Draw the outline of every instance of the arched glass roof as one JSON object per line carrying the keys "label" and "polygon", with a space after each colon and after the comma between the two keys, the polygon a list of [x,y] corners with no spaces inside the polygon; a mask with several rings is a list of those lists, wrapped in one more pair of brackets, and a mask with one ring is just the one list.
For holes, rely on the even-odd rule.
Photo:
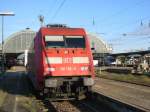
{"label": "arched glass roof", "polygon": [[86,35],[88,35],[90,42],[91,48],[92,48],[96,49],[94,51],[94,53],[111,53],[112,52],[112,48],[105,42],[101,39],[100,35],[93,33],[89,33]]}
{"label": "arched glass roof", "polygon": [[33,40],[35,36],[36,32],[33,31],[27,28],[27,29],[21,31],[13,34],[8,37],[4,42],[4,53],[21,53],[25,51],[23,50],[27,50],[31,44],[31,43]]}

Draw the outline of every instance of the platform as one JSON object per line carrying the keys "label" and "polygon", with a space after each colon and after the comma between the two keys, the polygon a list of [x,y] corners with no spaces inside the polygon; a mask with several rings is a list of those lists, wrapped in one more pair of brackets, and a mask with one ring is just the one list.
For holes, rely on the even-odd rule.
{"label": "platform", "polygon": [[96,78],[96,82],[93,88],[94,91],[104,95],[112,98],[124,103],[140,108],[142,108],[147,111],[150,111],[150,87],[144,86],[133,84],[122,82],[116,81],[105,79],[100,78]]}

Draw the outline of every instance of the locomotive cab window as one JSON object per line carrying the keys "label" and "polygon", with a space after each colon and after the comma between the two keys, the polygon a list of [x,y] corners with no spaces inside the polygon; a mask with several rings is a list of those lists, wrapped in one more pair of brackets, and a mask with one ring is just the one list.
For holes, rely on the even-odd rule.
{"label": "locomotive cab window", "polygon": [[66,47],[67,46],[69,48],[85,48],[85,38],[82,36],[65,36]]}
{"label": "locomotive cab window", "polygon": [[58,48],[65,47],[65,44],[63,36],[45,36],[45,42],[46,48]]}

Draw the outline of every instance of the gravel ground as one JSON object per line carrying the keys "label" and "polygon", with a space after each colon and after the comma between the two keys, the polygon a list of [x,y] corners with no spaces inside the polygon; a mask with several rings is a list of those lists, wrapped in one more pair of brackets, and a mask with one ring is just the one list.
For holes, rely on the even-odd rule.
{"label": "gravel ground", "polygon": [[34,99],[35,99],[31,92],[31,90],[29,88],[28,82],[27,78],[25,74],[23,74],[24,72],[24,68],[20,67],[16,68],[12,68],[14,69],[7,71],[2,77],[1,75],[0,82],[0,91],[1,95],[0,99],[1,103],[0,108],[0,112],[42,112],[38,106],[38,105]]}
{"label": "gravel ground", "polygon": [[96,83],[94,87],[93,86],[93,90],[104,95],[108,96],[123,102],[136,106],[143,108],[144,108],[150,111],[150,87],[142,86],[128,83],[115,81],[106,79],[98,78],[96,78]]}
{"label": "gravel ground", "polygon": [[101,104],[98,102],[96,102],[92,100],[83,100],[81,101],[61,101],[51,102],[47,101],[43,104],[47,105],[47,111],[50,112],[114,112],[109,108],[105,106],[107,105]]}

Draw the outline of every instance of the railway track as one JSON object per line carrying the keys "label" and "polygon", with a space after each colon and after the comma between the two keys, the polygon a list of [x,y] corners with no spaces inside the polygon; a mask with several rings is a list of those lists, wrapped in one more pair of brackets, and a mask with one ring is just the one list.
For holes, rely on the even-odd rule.
{"label": "railway track", "polygon": [[99,104],[94,102],[91,100],[74,101],[56,101],[54,102],[53,100],[53,102],[46,100],[45,102],[44,100],[44,105],[46,109],[47,107],[47,112],[104,112],[102,111],[107,112],[112,112],[112,110],[111,110],[107,107],[106,107],[102,104],[103,105],[99,105]]}

